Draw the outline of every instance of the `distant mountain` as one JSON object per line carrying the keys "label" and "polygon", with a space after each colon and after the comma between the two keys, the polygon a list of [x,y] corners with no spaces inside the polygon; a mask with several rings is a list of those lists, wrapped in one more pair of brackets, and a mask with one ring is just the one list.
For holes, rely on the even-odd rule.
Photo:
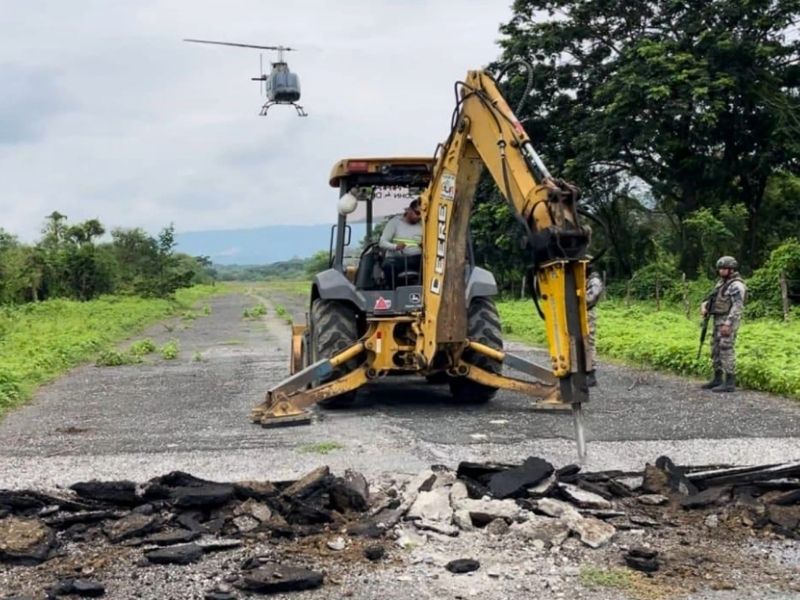
{"label": "distant mountain", "polygon": [[[200,255],[209,256],[214,263],[220,264],[259,265],[288,260],[297,257],[302,258],[309,257],[317,251],[328,249],[331,232],[331,225],[318,225],[302,226],[279,225],[248,229],[199,231],[176,233],[177,251],[196,256]],[[365,230],[363,225],[352,225],[351,247],[357,246],[363,237]]]}

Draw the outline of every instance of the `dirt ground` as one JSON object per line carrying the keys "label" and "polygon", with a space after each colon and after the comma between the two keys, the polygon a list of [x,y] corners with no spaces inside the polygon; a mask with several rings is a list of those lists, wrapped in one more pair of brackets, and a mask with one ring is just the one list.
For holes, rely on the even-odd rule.
{"label": "dirt ground", "polygon": [[[570,416],[536,412],[524,398],[503,392],[487,407],[454,406],[444,388],[412,380],[384,381],[363,391],[353,409],[322,414],[312,426],[265,430],[248,422],[249,409],[287,373],[289,328],[277,305],[300,317],[305,310],[303,299],[292,293],[261,287],[251,290],[271,303],[266,317],[245,319],[242,312],[258,303],[254,296],[243,293],[212,298],[210,314],[158,324],[134,339],[149,337],[160,343],[177,338],[181,351],[176,361],[155,357],[145,364],[108,368],[82,366],[40,390],[32,402],[0,422],[0,488],[55,488],[95,478],[143,480],[178,469],[215,481],[294,479],[323,463],[339,474],[348,468],[363,472],[376,487],[414,474],[435,463],[454,467],[461,461],[518,462],[537,455],[560,467],[576,460]],[[47,581],[76,572],[103,581],[110,598],[202,598],[205,591],[229,577],[247,556],[307,566],[326,573],[325,584],[319,590],[295,593],[291,597],[422,598],[707,598],[800,598],[800,553],[798,542],[746,527],[733,508],[709,522],[710,509],[688,512],[678,508],[657,526],[618,532],[610,544],[593,551],[571,537],[557,550],[536,548],[513,537],[477,531],[451,538],[431,533],[402,546],[385,539],[389,557],[375,564],[364,559],[357,539],[343,551],[330,551],[325,544],[337,531],[294,544],[253,537],[240,549],[208,555],[190,566],[137,566],[142,550],[98,544],[82,546],[36,567],[0,566],[0,598],[29,591],[37,599]],[[800,402],[751,391],[722,396],[698,390],[696,381],[603,362],[596,391],[585,411],[590,434],[586,470],[636,470],[666,454],[679,464],[763,464],[800,460]],[[643,544],[653,546],[666,558],[663,569],[651,576],[628,570],[620,558],[627,548]],[[443,566],[453,558],[478,558],[482,567],[472,574],[452,575]],[[513,342],[507,346],[526,356],[542,356],[540,351]]]}

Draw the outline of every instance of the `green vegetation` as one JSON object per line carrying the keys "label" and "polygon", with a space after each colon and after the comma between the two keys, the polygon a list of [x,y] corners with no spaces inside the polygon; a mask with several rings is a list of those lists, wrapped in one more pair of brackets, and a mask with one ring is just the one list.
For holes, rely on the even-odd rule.
{"label": "green vegetation", "polygon": [[265,315],[267,311],[265,306],[262,304],[258,304],[248,309],[244,309],[243,314],[243,318],[248,319],[256,319],[260,317]]}
{"label": "green vegetation", "polygon": [[102,351],[94,364],[99,367],[107,367],[120,366],[130,364],[134,364],[142,362],[142,357],[129,352],[125,353],[111,349]]}
{"label": "green vegetation", "polygon": [[594,588],[602,587],[623,590],[630,590],[634,585],[634,577],[632,572],[628,569],[614,568],[602,568],[594,566],[586,565],[581,568],[580,575],[581,584],[587,587]]}
{"label": "green vegetation", "polygon": [[[314,274],[322,269],[313,270],[321,262],[313,257],[308,259],[296,258],[264,265],[213,265],[216,278],[222,281],[270,281],[298,279],[306,277],[309,273]],[[325,254],[324,268],[328,267],[328,252],[326,249]],[[320,253],[313,255],[317,257]]]}
{"label": "green vegetation", "polygon": [[57,298],[90,300],[105,294],[133,294],[145,297],[169,297],[178,289],[201,283],[211,283],[210,261],[205,257],[194,257],[175,252],[174,228],[171,224],[153,238],[140,229],[116,229],[111,231],[111,242],[98,242],[107,231],[96,218],[77,224],[69,224],[65,215],[55,211],[46,218],[42,238],[33,245],[23,244],[13,235],[0,228],[0,304],[13,304]]}
{"label": "green vegetation", "polygon": [[204,362],[205,360],[201,352],[197,351],[196,350],[193,354],[192,360],[195,362]]}
{"label": "green vegetation", "polygon": [[293,321],[292,317],[283,305],[279,304],[276,304],[275,307],[276,314],[289,324],[291,324]]}
{"label": "green vegetation", "polygon": [[163,345],[160,352],[162,357],[166,360],[173,360],[178,358],[179,352],[179,344],[177,340],[173,339]]}
{"label": "green vegetation", "polygon": [[305,445],[298,448],[298,452],[303,453],[311,453],[315,454],[326,455],[333,451],[346,448],[344,445],[334,441],[324,441],[322,442],[314,443]]}
{"label": "green vegetation", "polygon": [[[59,299],[0,308],[0,414],[26,400],[36,387],[68,369],[99,356],[101,352],[111,350],[114,344],[148,324],[186,309],[203,297],[223,289],[219,286],[198,286],[177,291],[174,299],[145,299],[128,296],[105,296],[86,302]],[[119,353],[105,353],[99,362],[103,364],[120,362]],[[123,353],[122,364],[130,363],[132,353]]]}
{"label": "green vegetation", "polygon": [[[712,372],[708,346],[710,333],[700,359],[696,358],[700,333],[700,317],[689,319],[676,307],[667,307],[657,311],[653,303],[639,302],[627,307],[621,300],[609,300],[598,305],[597,346],[599,355],[690,376],[708,376]],[[787,395],[800,399],[800,363],[795,359],[797,342],[800,337],[800,311],[796,311],[793,320],[788,323],[765,319],[744,320],[737,339],[737,380],[743,387]],[[536,314],[532,301],[500,301],[498,307],[506,334],[539,344],[546,344],[543,323]]]}
{"label": "green vegetation", "polygon": [[278,291],[298,295],[305,298],[309,296],[311,288],[311,280],[288,280],[284,281],[270,281],[267,286],[269,290]]}
{"label": "green vegetation", "polygon": [[151,339],[147,338],[147,339],[138,340],[132,344],[129,350],[129,354],[136,356],[142,356],[153,353],[158,349],[155,344]]}

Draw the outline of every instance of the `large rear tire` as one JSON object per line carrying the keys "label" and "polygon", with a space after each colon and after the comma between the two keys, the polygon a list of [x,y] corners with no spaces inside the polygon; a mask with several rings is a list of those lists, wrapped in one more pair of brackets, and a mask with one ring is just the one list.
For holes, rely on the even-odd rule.
{"label": "large rear tire", "polygon": [[[359,340],[356,313],[349,305],[339,301],[333,300],[315,299],[312,304],[311,311],[311,359],[312,363],[324,358],[331,358]],[[355,401],[356,390],[318,402],[318,406],[328,409],[334,409],[348,407]],[[353,359],[335,370],[333,374],[320,383],[335,379],[358,367],[358,359]]]}
{"label": "large rear tire", "polygon": [[[497,309],[493,300],[485,297],[479,297],[472,300],[468,309],[468,338],[497,350],[502,350],[503,346],[501,323]],[[450,388],[451,394],[456,401],[466,404],[482,404],[491,400],[497,392],[497,388],[483,385],[463,377],[450,379]],[[502,373],[502,363],[472,350],[466,350],[463,355],[463,359],[470,364],[492,373],[498,374]]]}

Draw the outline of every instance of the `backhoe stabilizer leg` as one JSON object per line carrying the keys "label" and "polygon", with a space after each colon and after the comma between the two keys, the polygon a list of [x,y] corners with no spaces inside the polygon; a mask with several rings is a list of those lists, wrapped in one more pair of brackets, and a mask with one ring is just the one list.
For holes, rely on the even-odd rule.
{"label": "backhoe stabilizer leg", "polygon": [[[269,390],[264,401],[252,409],[251,420],[255,423],[263,423],[265,418],[279,419],[284,418],[288,421],[290,417],[297,418],[307,413],[304,409],[318,401],[356,388],[351,388],[339,391],[339,387],[352,373],[343,376],[311,390],[303,390],[310,384],[330,376],[338,366],[360,355],[364,350],[363,342],[358,342],[329,359],[323,359],[312,364],[287,378]],[[334,389],[333,393],[309,402],[305,401],[305,397],[331,387]]]}
{"label": "backhoe stabilizer leg", "polygon": [[307,408],[323,400],[337,396],[359,388],[368,381],[367,366],[361,366],[341,377],[309,390],[302,390],[286,396],[281,390],[270,395],[268,400],[270,404],[261,415],[258,421],[263,427],[279,427],[283,425],[307,424],[311,422],[312,413]]}
{"label": "backhoe stabilizer leg", "polygon": [[514,391],[537,398],[541,398],[543,403],[554,404],[560,404],[558,386],[550,385],[535,381],[528,381],[493,373],[470,364],[462,360],[455,372],[471,380],[486,386]]}

